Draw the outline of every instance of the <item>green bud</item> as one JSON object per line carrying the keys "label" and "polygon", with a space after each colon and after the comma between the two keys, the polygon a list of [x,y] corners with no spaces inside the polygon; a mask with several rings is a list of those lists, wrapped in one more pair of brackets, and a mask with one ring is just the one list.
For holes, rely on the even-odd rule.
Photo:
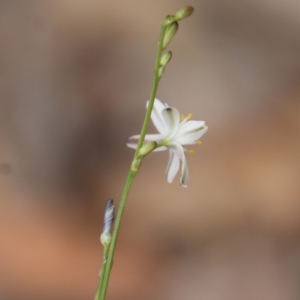
{"label": "green bud", "polygon": [[109,232],[105,232],[101,234],[100,238],[101,244],[102,244],[104,248],[108,248],[111,242],[111,234]]}
{"label": "green bud", "polygon": [[188,17],[193,13],[194,9],[192,6],[186,6],[184,7],[175,13],[174,17],[176,21],[180,21]]}
{"label": "green bud", "polygon": [[170,25],[177,20],[175,18],[173,15],[169,15],[164,19],[163,23],[166,27],[166,25]]}
{"label": "green bud", "polygon": [[179,24],[178,26],[178,22],[175,21],[170,25],[167,27],[164,38],[163,43],[163,44],[162,48],[165,49],[168,45],[178,30]]}
{"label": "green bud", "polygon": [[161,66],[166,66],[171,59],[172,57],[172,52],[170,51],[168,52],[167,52],[164,54],[163,55],[161,58],[160,63]]}
{"label": "green bud", "polygon": [[138,157],[143,157],[150,153],[151,152],[156,148],[157,144],[157,142],[153,141],[154,142],[150,142],[141,147],[138,153]]}

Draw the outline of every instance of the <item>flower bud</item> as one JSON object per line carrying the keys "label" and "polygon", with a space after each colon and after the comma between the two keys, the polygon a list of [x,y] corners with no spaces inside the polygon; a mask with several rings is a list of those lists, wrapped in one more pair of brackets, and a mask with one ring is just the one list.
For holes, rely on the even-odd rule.
{"label": "flower bud", "polygon": [[162,48],[165,49],[168,45],[178,30],[179,24],[178,26],[178,21],[177,23],[176,21],[172,23],[167,27],[163,41],[163,43]]}
{"label": "flower bud", "polygon": [[163,55],[161,58],[160,63],[161,66],[166,66],[171,59],[172,57],[172,52],[170,51],[168,52],[167,52],[164,54]]}
{"label": "flower bud", "polygon": [[143,157],[150,153],[151,152],[156,148],[157,144],[157,142],[153,141],[151,142],[150,142],[141,147],[138,153],[138,157]]}
{"label": "flower bud", "polygon": [[113,203],[113,199],[109,198],[107,201],[106,208],[105,206],[104,220],[104,224],[103,231],[100,237],[100,240],[102,244],[104,247],[108,247],[111,241],[111,236],[110,232],[114,219],[114,211],[115,209]]}
{"label": "flower bud", "polygon": [[184,7],[175,13],[174,17],[176,21],[180,21],[186,18],[192,14],[194,10],[195,9],[191,6],[186,6]]}

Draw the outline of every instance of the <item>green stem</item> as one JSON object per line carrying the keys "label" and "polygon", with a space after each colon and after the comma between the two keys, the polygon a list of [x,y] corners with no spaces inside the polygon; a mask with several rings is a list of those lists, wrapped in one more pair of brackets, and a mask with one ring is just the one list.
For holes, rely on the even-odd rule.
{"label": "green stem", "polygon": [[152,88],[149,101],[148,106],[146,113],[141,131],[140,138],[138,142],[137,148],[135,154],[135,158],[137,155],[139,150],[143,145],[144,140],[148,127],[154,103],[155,98],[157,91],[158,85],[161,77],[159,76],[160,62],[163,49],[163,42],[166,29],[167,26],[163,23],[161,27],[160,38],[157,47],[157,53],[156,57],[154,73],[153,78]]}
{"label": "green stem", "polygon": [[112,236],[112,238],[106,262],[107,263],[103,265],[102,272],[100,282],[100,289],[98,297],[99,300],[104,300],[106,295],[108,284],[113,262],[113,258],[115,250],[118,235],[122,217],[125,206],[126,201],[132,182],[137,172],[138,171],[134,171],[130,170],[127,177],[124,188],[121,200],[119,206],[117,215]]}
{"label": "green stem", "polygon": [[118,235],[125,205],[130,188],[133,180],[137,173],[138,169],[132,167],[136,160],[139,149],[142,147],[150,120],[151,115],[158,86],[161,76],[159,76],[160,61],[163,49],[163,43],[164,37],[166,30],[167,25],[163,23],[161,27],[160,38],[157,47],[157,52],[154,71],[152,88],[148,106],[145,117],[137,147],[125,184],[118,210],[112,235],[112,240],[108,252],[107,259],[103,262],[101,271],[100,280],[96,295],[94,300],[105,300],[107,290],[109,281],[110,274],[112,267],[114,254]]}
{"label": "green stem", "polygon": [[97,300],[99,296],[100,292],[100,287],[102,286],[103,282],[103,278],[102,273],[105,268],[107,261],[108,255],[107,257],[108,249],[105,245],[104,247],[103,254],[102,266],[101,269],[99,273],[99,281],[100,279],[96,294],[94,298],[94,300]]}

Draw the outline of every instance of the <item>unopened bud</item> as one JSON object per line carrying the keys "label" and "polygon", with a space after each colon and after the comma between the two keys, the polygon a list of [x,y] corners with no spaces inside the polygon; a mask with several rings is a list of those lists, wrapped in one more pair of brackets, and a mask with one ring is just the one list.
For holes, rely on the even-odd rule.
{"label": "unopened bud", "polygon": [[192,14],[194,10],[195,9],[191,6],[186,6],[184,7],[175,13],[174,17],[176,21],[180,21],[186,18]]}
{"label": "unopened bud", "polygon": [[151,142],[150,142],[141,147],[138,153],[138,157],[143,157],[150,153],[151,152],[156,148],[157,144],[157,142],[153,141]]}
{"label": "unopened bud", "polygon": [[172,52],[170,51],[168,52],[167,52],[164,54],[163,55],[161,58],[160,63],[161,66],[166,66],[171,59],[172,57]]}
{"label": "unopened bud", "polygon": [[167,27],[164,38],[163,43],[163,44],[162,48],[165,49],[168,45],[178,30],[179,24],[178,26],[178,22],[175,21],[170,25]]}
{"label": "unopened bud", "polygon": [[110,243],[111,239],[111,235],[110,232],[114,219],[114,211],[115,209],[113,203],[113,199],[109,198],[107,201],[107,203],[105,209],[104,218],[104,222],[103,231],[100,237],[100,240],[102,244],[104,247],[108,247]]}

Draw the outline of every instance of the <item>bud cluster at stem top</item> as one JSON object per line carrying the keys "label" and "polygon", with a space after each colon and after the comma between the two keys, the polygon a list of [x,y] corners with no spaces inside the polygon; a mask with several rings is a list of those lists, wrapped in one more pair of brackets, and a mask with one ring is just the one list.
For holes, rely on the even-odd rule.
{"label": "bud cluster at stem top", "polygon": [[[186,6],[181,9],[174,14],[176,15],[169,15],[165,18],[163,22],[163,26],[165,26],[165,30],[163,39],[162,44],[162,50],[165,50],[177,32],[179,27],[179,23],[178,22],[190,16],[193,12],[194,8],[190,6]],[[161,57],[160,62],[159,77],[161,77],[164,71],[164,69],[170,60],[172,56],[172,55],[171,51],[170,51],[166,53]]]}

